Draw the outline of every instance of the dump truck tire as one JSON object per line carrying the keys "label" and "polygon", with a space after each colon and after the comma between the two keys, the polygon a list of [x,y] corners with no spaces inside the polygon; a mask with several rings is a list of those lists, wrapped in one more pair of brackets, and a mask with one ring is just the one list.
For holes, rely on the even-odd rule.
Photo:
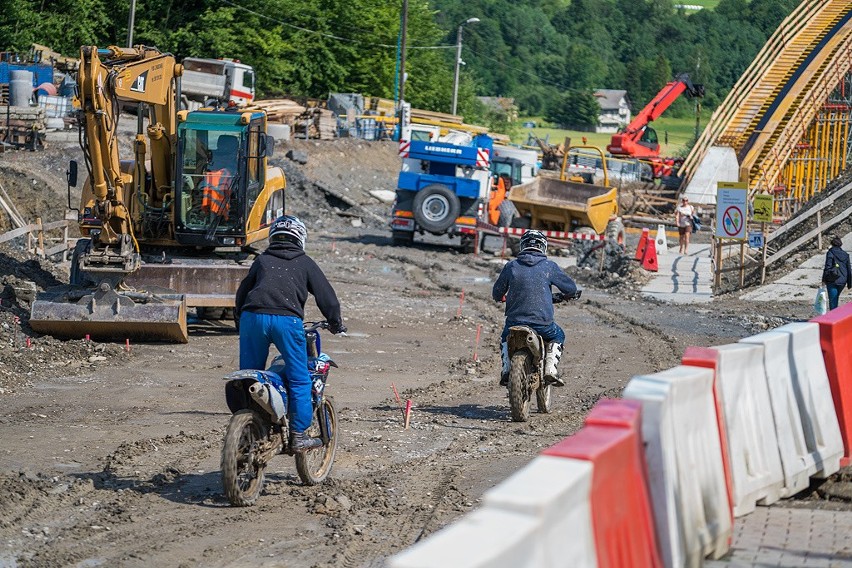
{"label": "dump truck tire", "polygon": [[518,215],[517,207],[509,200],[503,200],[498,207],[500,213],[498,221],[498,227],[510,227],[513,221]]}
{"label": "dump truck tire", "polygon": [[421,228],[432,233],[439,234],[443,233],[453,226],[460,212],[460,203],[457,195],[449,188],[440,184],[431,184],[416,192],[413,203],[414,215],[416,221]]}
{"label": "dump truck tire", "polygon": [[605,230],[605,236],[608,243],[620,246],[623,250],[625,247],[625,230],[624,225],[620,218],[617,218],[609,222]]}

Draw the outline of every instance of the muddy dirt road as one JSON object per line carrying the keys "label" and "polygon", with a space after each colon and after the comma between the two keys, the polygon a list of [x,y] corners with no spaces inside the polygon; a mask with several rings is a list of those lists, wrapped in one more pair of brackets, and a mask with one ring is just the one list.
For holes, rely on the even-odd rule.
{"label": "muddy dirt road", "polygon": [[[220,445],[228,417],[221,376],[237,366],[236,337],[229,323],[196,323],[189,345],[134,345],[129,354],[112,344],[74,367],[49,358],[40,370],[7,385],[0,402],[0,566],[240,566],[347,567],[380,566],[385,557],[424,537],[475,506],[484,491],[530,460],[538,451],[578,429],[587,410],[602,396],[617,396],[631,376],[675,366],[685,346],[722,344],[777,324],[809,316],[809,305],[763,305],[760,317],[746,312],[752,306],[731,300],[703,308],[664,305],[586,288],[582,301],[558,307],[557,318],[569,336],[561,370],[569,386],[556,392],[552,415],[533,414],[528,424],[510,423],[505,390],[497,386],[501,309],[490,300],[490,287],[500,267],[498,258],[465,256],[446,246],[391,247],[384,231],[354,229],[312,235],[308,248],[338,289],[350,336],[326,338],[325,348],[341,366],[330,377],[330,389],[340,413],[342,436],[331,481],[318,487],[301,486],[291,458],[278,456],[270,465],[265,492],[253,508],[231,508],[222,496],[219,469]],[[390,383],[415,404],[411,429],[405,431]],[[483,326],[478,362],[473,362],[477,325]],[[462,318],[456,317],[461,289],[466,290]],[[22,347],[3,344],[6,355]]]}

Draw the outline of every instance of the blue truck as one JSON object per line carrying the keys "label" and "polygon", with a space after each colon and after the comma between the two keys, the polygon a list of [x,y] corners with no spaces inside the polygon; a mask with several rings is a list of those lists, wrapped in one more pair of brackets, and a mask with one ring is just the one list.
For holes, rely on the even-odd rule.
{"label": "blue truck", "polygon": [[53,66],[49,63],[44,63],[40,61],[28,61],[14,53],[8,52],[0,52],[0,85],[8,85],[11,80],[11,72],[19,70],[31,71],[33,74],[33,88],[45,83],[52,83],[54,73]]}
{"label": "blue truck", "polygon": [[488,200],[492,185],[490,168],[493,150],[493,140],[485,134],[481,134],[455,143],[426,140],[404,140],[400,142],[400,154],[403,164],[399,175],[391,224],[393,243],[399,245],[411,245],[416,233],[428,233],[460,238],[463,249],[472,249],[475,241],[477,219],[481,217]]}

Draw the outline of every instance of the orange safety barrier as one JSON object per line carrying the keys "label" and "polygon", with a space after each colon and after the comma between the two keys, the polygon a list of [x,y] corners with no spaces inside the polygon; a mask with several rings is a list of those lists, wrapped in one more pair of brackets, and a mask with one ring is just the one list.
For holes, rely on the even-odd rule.
{"label": "orange safety barrier", "polygon": [[584,428],[541,453],[545,455],[591,461],[593,466],[591,498],[592,518],[598,567],[662,567],[657,543],[641,437],[641,403],[637,401],[602,399],[594,407],[586,418]]}
{"label": "orange safety barrier", "polygon": [[656,251],[655,240],[649,239],[646,246],[642,260],[642,267],[646,270],[653,272],[658,272],[658,261]]}
{"label": "orange safety barrier", "polygon": [[700,347],[687,347],[681,360],[683,365],[693,366],[711,369],[714,373],[713,386],[713,395],[718,429],[722,453],[722,459],[731,520],[733,526],[733,486],[727,435],[725,424],[721,395],[716,374],[718,370],[718,352],[712,349]]}
{"label": "orange safety barrier", "polygon": [[634,259],[641,262],[644,257],[646,248],[649,241],[650,237],[649,229],[643,227],[642,233],[635,255]]}
{"label": "orange safety barrier", "polygon": [[820,341],[833,400],[844,444],[844,455],[840,461],[841,468],[852,465],[852,303],[848,303],[811,320],[819,325],[820,333]]}

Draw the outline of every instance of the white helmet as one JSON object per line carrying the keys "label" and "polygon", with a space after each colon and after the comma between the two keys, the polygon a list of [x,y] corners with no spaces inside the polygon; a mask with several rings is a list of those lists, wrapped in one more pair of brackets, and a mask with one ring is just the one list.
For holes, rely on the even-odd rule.
{"label": "white helmet", "polygon": [[541,231],[535,230],[527,230],[520,239],[520,247],[521,251],[528,250],[534,250],[546,254],[548,244],[546,236]]}
{"label": "white helmet", "polygon": [[270,242],[283,242],[287,241],[296,243],[304,250],[307,236],[307,231],[303,222],[295,216],[285,215],[276,219],[271,225],[269,235]]}

